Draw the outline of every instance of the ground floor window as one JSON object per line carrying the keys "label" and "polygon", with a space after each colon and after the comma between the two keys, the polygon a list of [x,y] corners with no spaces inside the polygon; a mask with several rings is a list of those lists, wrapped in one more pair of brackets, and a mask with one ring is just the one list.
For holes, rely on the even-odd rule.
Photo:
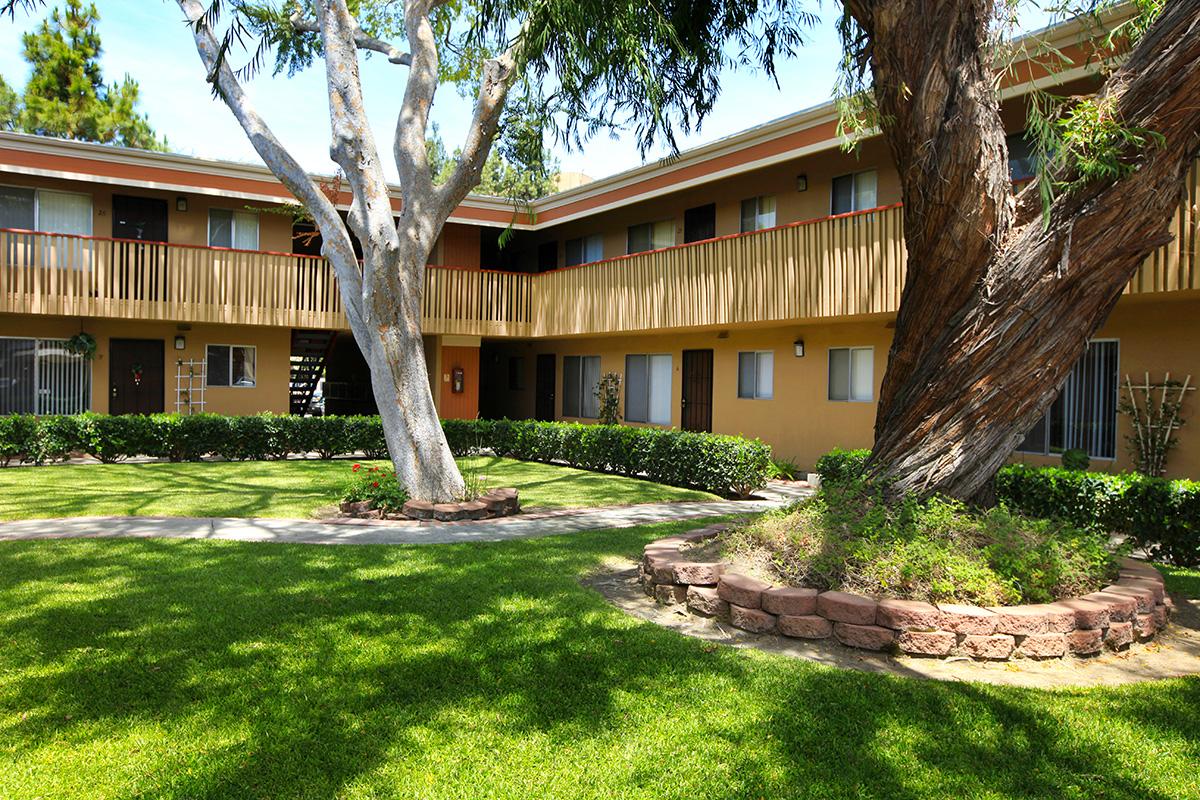
{"label": "ground floor window", "polygon": [[600,356],[565,356],[564,360],[563,383],[563,403],[562,414],[567,417],[598,418],[599,406],[596,390],[600,377]]}
{"label": "ground floor window", "polygon": [[771,399],[773,395],[773,351],[757,351],[755,352],[739,352],[738,357],[738,397],[746,399]]}
{"label": "ground floor window", "polygon": [[235,345],[207,345],[207,387],[254,387],[256,383],[256,350],[255,346]]}
{"label": "ground floor window", "polygon": [[835,401],[870,402],[873,398],[873,347],[854,347],[850,348],[829,348],[828,400]]}
{"label": "ground floor window", "polygon": [[81,356],[68,351],[64,339],[0,338],[0,413],[63,414],[77,414],[88,410],[90,405],[91,385],[91,363]]}
{"label": "ground floor window", "polygon": [[1083,449],[1094,459],[1115,459],[1117,411],[1119,392],[1119,343],[1115,340],[1092,341],[1086,352],[1075,364],[1055,401],[1026,437],[1018,449],[1022,452],[1047,455],[1074,449]]}
{"label": "ground floor window", "polygon": [[669,353],[626,356],[626,376],[625,417],[627,421],[669,425],[671,420],[672,357]]}

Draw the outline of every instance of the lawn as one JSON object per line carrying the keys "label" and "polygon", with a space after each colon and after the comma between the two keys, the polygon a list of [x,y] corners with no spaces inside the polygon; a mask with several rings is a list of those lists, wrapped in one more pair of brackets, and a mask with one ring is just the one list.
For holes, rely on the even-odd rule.
{"label": "lawn", "polygon": [[[352,461],[291,460],[287,461],[63,465],[0,468],[0,519],[102,515],[256,517],[305,518],[336,503],[349,477]],[[518,487],[525,509],[616,505],[635,503],[714,499],[714,495],[640,480],[551,465],[490,457],[460,458],[463,469],[477,473],[489,487]]]}
{"label": "lawn", "polygon": [[502,543],[412,547],[326,547],[198,541],[81,540],[0,544],[0,798],[464,798],[1012,798],[1196,798],[1200,791],[1200,679],[1173,680],[1109,689],[1043,691],[879,676],[715,645],[627,617],[578,580],[614,556],[633,557],[648,540],[703,523],[691,522]]}

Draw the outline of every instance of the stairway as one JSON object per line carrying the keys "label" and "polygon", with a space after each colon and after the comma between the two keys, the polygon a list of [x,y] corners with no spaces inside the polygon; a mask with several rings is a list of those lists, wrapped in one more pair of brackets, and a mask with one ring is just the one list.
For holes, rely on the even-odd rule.
{"label": "stairway", "polygon": [[293,329],[291,340],[290,379],[290,413],[294,415],[306,415],[309,411],[315,391],[324,373],[336,336],[336,331]]}

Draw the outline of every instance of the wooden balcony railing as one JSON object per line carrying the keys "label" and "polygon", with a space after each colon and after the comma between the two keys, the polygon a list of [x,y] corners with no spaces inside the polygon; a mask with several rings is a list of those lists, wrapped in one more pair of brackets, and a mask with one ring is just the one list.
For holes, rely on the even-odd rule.
{"label": "wooden balcony railing", "polygon": [[[423,325],[428,333],[542,337],[777,322],[886,313],[898,309],[905,272],[901,207],[895,206],[805,222],[537,274],[435,267],[426,270]],[[0,230],[0,312],[323,328],[346,327],[332,268],[318,257]],[[1126,291],[1132,295],[1200,289],[1200,170],[1194,167],[1171,228],[1177,238],[1148,258]]]}

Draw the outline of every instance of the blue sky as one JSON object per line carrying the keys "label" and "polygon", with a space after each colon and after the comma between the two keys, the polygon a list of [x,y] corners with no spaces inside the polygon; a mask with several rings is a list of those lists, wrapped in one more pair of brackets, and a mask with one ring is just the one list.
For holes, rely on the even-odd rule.
{"label": "blue sky", "polygon": [[[102,67],[109,82],[129,73],[141,84],[141,107],[161,135],[166,134],[172,150],[189,155],[259,163],[257,157],[227,109],[212,98],[190,36],[176,4],[165,0],[97,0],[103,46]],[[680,140],[681,148],[701,144],[829,99],[833,85],[839,50],[833,26],[838,6],[828,1],[821,8],[822,23],[810,33],[810,41],[797,58],[779,65],[779,88],[759,71],[731,71],[722,78],[722,96],[700,130]],[[328,117],[322,72],[312,68],[290,79],[262,74],[248,88],[261,113],[308,170],[325,173],[335,170],[328,157]],[[382,152],[390,152],[391,134],[403,88],[405,69],[374,57],[364,62],[364,89],[376,139]],[[584,152],[554,148],[563,169],[603,177],[643,163],[631,135],[618,131],[610,135],[601,134],[588,142]],[[47,12],[0,22],[0,74],[19,91],[28,71],[20,55],[20,33],[33,27]],[[432,113],[450,150],[464,135],[471,105],[448,86],[440,90]],[[667,154],[662,150],[646,154],[649,161]],[[388,158],[390,176],[395,177]]]}

